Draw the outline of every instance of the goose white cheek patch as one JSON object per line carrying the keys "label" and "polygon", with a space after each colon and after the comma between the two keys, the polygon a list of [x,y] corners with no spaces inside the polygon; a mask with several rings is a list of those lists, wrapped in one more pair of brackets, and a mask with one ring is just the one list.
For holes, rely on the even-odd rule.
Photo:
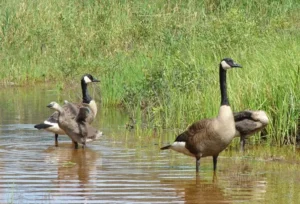
{"label": "goose white cheek patch", "polygon": [[89,83],[92,82],[90,78],[86,76],[84,78],[85,83]]}
{"label": "goose white cheek patch", "polygon": [[223,60],[221,63],[222,68],[226,70],[227,69],[231,68],[231,67],[227,62]]}

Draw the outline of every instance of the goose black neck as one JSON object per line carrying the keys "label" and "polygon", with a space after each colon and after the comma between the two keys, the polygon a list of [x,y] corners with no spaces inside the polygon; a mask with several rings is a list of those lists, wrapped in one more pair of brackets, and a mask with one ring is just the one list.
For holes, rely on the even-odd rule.
{"label": "goose black neck", "polygon": [[83,81],[81,81],[82,94],[82,98],[83,102],[82,100],[83,103],[87,103],[89,104],[92,99],[88,92],[87,88],[87,84]]}
{"label": "goose black neck", "polygon": [[221,99],[221,106],[224,105],[228,105],[229,107],[229,101],[227,96],[227,92],[226,75],[226,70],[223,69],[220,63],[219,73],[220,79],[220,83]]}

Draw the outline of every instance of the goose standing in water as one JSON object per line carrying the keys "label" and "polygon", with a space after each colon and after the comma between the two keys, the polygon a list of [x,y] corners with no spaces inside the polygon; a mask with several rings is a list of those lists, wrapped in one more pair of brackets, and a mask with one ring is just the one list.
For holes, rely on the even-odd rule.
{"label": "goose standing in water", "polygon": [[[82,103],[78,104],[68,103],[68,102],[62,107],[66,113],[74,118],[75,118],[82,104],[83,103],[87,104],[91,111],[91,112],[86,119],[87,122],[91,124],[96,116],[97,112],[97,106],[95,102],[89,94],[87,89],[88,83],[95,82],[100,82],[99,80],[95,79],[92,75],[88,74],[84,74],[81,79],[82,99]],[[38,129],[43,129],[47,131],[52,132],[55,134],[55,146],[58,146],[58,135],[66,135],[66,134],[58,125],[58,112],[56,111],[47,119],[42,123],[35,125],[34,127]]]}
{"label": "goose standing in water", "polygon": [[205,119],[198,121],[194,123],[184,132],[177,136],[174,143],[161,148],[160,150],[171,149],[176,151],[196,158],[196,172],[200,171],[199,170],[200,162],[201,157],[213,156],[213,168],[215,173],[217,166],[217,160],[219,153],[223,151],[230,143],[235,136],[235,123],[233,113],[230,107],[229,102],[227,95],[226,77],[226,73],[228,69],[233,68],[241,68],[242,66],[236,63],[230,58],[226,58],[221,61],[219,67],[219,74],[221,97],[221,105],[219,109],[219,115],[215,118],[209,119]]}
{"label": "goose standing in water", "polygon": [[68,114],[59,104],[55,102],[51,102],[47,107],[56,110],[58,113],[58,121],[59,128],[61,128],[71,139],[75,145],[75,149],[79,148],[78,147],[78,143],[83,145],[83,149],[85,147],[86,143],[97,139],[101,137],[103,133],[99,131],[95,128],[89,125],[90,124],[86,121],[89,116],[91,110],[89,109],[87,104],[79,108],[78,114],[77,114],[75,118],[71,115]]}
{"label": "goose standing in water", "polygon": [[235,122],[236,132],[235,136],[240,138],[240,150],[244,152],[245,140],[246,138],[263,129],[268,125],[269,121],[268,117],[265,112],[260,110],[256,111],[248,110],[244,110],[246,111],[242,111],[235,113],[234,114],[234,118]]}

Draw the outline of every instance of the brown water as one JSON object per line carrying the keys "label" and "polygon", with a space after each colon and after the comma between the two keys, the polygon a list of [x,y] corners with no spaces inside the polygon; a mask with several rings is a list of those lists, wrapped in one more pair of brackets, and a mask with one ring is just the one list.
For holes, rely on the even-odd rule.
{"label": "brown water", "polygon": [[213,175],[211,158],[202,158],[200,174],[196,177],[194,159],[171,151],[160,151],[159,146],[171,142],[169,134],[152,135],[125,130],[125,125],[128,120],[128,116],[120,110],[102,109],[93,125],[103,131],[105,135],[101,140],[90,143],[86,149],[74,150],[69,139],[61,135],[58,148],[54,146],[54,135],[47,132],[34,130],[33,125],[42,121],[52,112],[45,107],[51,101],[61,102],[65,99],[72,101],[76,100],[80,101],[78,94],[74,95],[68,92],[59,94],[54,90],[50,91],[45,86],[35,88],[7,88],[0,91],[1,100],[0,119],[1,123],[0,134],[0,203],[241,203],[299,203],[300,197],[300,165],[299,152],[292,147],[276,148],[246,146],[247,150],[243,155],[234,149],[222,153],[219,158],[218,168],[216,176]]}

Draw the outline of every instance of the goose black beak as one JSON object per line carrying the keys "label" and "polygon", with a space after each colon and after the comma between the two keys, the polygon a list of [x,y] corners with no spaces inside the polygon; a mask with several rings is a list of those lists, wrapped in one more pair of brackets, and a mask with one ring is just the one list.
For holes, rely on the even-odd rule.
{"label": "goose black beak", "polygon": [[92,82],[99,82],[101,81],[97,79],[93,79]]}
{"label": "goose black beak", "polygon": [[241,65],[237,63],[233,63],[232,67],[238,68],[242,68],[242,65]]}

